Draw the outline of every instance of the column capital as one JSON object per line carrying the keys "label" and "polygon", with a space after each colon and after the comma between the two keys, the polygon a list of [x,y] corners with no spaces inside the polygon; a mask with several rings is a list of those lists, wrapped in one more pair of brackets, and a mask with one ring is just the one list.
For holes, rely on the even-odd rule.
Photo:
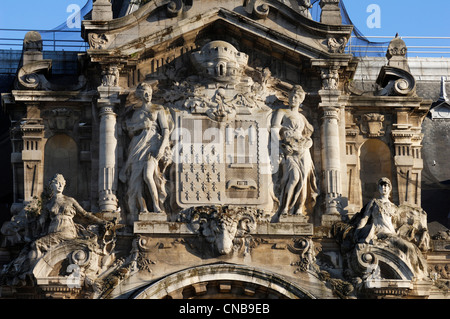
{"label": "column capital", "polygon": [[99,96],[97,100],[97,104],[98,108],[107,106],[116,105],[120,103],[119,95],[122,89],[119,85],[120,71],[120,65],[116,63],[106,63],[102,65],[102,83],[97,89]]}
{"label": "column capital", "polygon": [[320,74],[322,81],[322,90],[328,90],[326,91],[334,90],[338,90],[339,84],[339,67],[335,66],[329,66],[331,67],[321,68],[320,73]]}
{"label": "column capital", "polygon": [[108,62],[106,63],[102,63],[102,72],[101,74],[102,78],[102,82],[101,86],[106,87],[119,87],[120,69],[121,71],[122,65],[116,62]]}
{"label": "column capital", "polygon": [[99,108],[99,115],[100,117],[105,116],[111,115],[112,116],[117,116],[117,114],[115,111],[115,106],[110,104],[106,104],[104,105],[100,105]]}
{"label": "column capital", "polygon": [[324,107],[322,107],[323,113],[322,119],[327,120],[336,119],[339,123],[340,119],[340,115],[339,117],[340,111],[340,109],[336,107],[328,106]]}
{"label": "column capital", "polygon": [[318,91],[319,96],[321,100],[321,101],[318,105],[320,109],[322,109],[324,113],[324,117],[328,115],[337,116],[338,116],[339,113],[342,106],[340,101],[341,93],[339,90],[327,90],[323,89]]}

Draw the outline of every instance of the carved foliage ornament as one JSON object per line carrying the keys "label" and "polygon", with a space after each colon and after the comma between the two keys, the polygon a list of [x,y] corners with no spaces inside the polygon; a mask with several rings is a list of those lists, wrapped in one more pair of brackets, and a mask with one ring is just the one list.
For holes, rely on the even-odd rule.
{"label": "carved foliage ornament", "polygon": [[321,71],[322,85],[324,90],[334,90],[338,89],[339,79],[339,74],[338,69],[334,67],[329,67],[331,68],[322,68]]}
{"label": "carved foliage ornament", "polygon": [[112,65],[110,66],[106,66],[102,72],[102,86],[111,87],[117,87],[119,84],[119,79],[120,75],[118,66]]}
{"label": "carved foliage ornament", "polygon": [[332,53],[343,53],[345,52],[345,48],[347,44],[347,38],[345,37],[338,38],[338,39],[330,37],[329,39],[328,37],[327,43],[328,51]]}
{"label": "carved foliage ornament", "polygon": [[43,115],[50,130],[59,131],[72,130],[74,126],[78,120],[80,115],[78,111],[75,111],[69,108],[56,108],[56,109],[45,111]]}
{"label": "carved foliage ornament", "polygon": [[93,49],[106,49],[109,44],[110,40],[110,36],[106,34],[89,33],[88,35],[88,39],[90,47]]}
{"label": "carved foliage ornament", "polygon": [[303,237],[293,239],[293,243],[288,245],[288,248],[291,253],[299,255],[299,261],[291,264],[292,266],[296,266],[298,267],[295,272],[299,271],[304,272],[308,270],[311,265],[315,263],[316,258],[315,260],[314,244],[311,238]]}

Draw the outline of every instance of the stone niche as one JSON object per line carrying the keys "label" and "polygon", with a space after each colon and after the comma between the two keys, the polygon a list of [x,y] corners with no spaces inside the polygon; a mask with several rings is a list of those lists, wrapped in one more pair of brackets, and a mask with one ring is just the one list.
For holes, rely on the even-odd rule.
{"label": "stone niche", "polygon": [[[11,256],[2,273],[2,297],[115,298],[369,298],[392,297],[423,298],[442,296],[427,271],[427,252],[433,248],[420,200],[422,121],[431,103],[416,95],[414,78],[409,72],[401,39],[395,39],[389,49],[388,64],[381,69],[376,92],[361,92],[351,85],[358,61],[344,51],[353,27],[340,24],[339,1],[320,1],[324,10],[320,23],[311,19],[309,2],[245,1],[242,5],[221,1],[153,1],[128,9],[128,14],[113,20],[109,1],[96,1],[91,20],[83,21],[82,36],[91,46],[82,57],[82,70],[78,80],[61,88],[51,80],[51,62],[36,56],[20,69],[15,89],[1,98],[13,118],[15,193],[13,218],[2,226],[2,243]],[[386,239],[376,232],[381,214],[386,220]],[[440,261],[447,252],[443,243],[437,253]]]}

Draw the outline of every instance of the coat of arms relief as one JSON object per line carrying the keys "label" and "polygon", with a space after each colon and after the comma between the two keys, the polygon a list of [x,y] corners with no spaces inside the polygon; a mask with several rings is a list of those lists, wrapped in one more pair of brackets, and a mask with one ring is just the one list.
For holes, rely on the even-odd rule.
{"label": "coat of arms relief", "polygon": [[[163,106],[153,105],[147,117],[137,108],[125,126],[132,127],[130,123],[139,111],[142,125],[136,123],[141,137],[132,136],[128,151],[127,166],[137,155],[138,177],[133,183],[123,175],[121,179],[128,187],[126,199],[129,213],[164,212],[171,214],[194,207],[217,206],[251,207],[261,211],[269,219],[276,220],[277,216],[293,215],[306,216],[312,212],[318,191],[315,169],[310,152],[312,144],[311,136],[314,129],[301,112],[301,106],[306,94],[301,87],[285,84],[285,97],[275,86],[279,80],[274,79],[268,70],[256,70],[248,67],[248,56],[225,41],[212,41],[203,46],[200,51],[192,53],[191,60],[198,74],[172,82],[173,86],[158,93]],[[151,84],[140,84],[137,94],[142,97],[143,105],[147,103],[141,92],[143,86],[151,86]],[[130,168],[129,177],[134,174]]]}
{"label": "coat of arms relief", "polygon": [[[227,211],[227,219],[240,217],[244,211],[246,216],[252,215],[252,223],[265,222],[276,222],[291,215],[298,222],[308,224],[319,192],[315,168],[311,155],[313,127],[302,113],[302,103],[306,95],[301,86],[294,86],[272,77],[268,69],[254,69],[248,66],[248,55],[239,51],[230,43],[223,41],[211,41],[190,56],[196,74],[183,78],[175,75],[178,71],[168,68],[167,74],[170,84],[161,85],[155,96],[161,105],[152,104],[149,99],[158,83],[150,79],[137,87],[136,95],[143,103],[126,117],[124,128],[138,131],[130,135],[127,156],[120,177],[126,190],[124,201],[129,220],[144,220],[155,213],[162,213],[159,218],[167,214],[167,220],[185,222],[189,225],[196,221],[190,220],[201,211]],[[216,219],[224,214],[208,214],[207,221],[214,215]],[[148,115],[144,115],[142,108],[146,108]]]}

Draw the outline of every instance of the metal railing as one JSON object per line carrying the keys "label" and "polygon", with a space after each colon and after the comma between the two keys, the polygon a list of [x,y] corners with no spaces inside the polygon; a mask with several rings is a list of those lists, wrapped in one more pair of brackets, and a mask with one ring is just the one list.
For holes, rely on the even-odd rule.
{"label": "metal railing", "polygon": [[[401,36],[408,48],[408,56],[431,57],[443,56],[444,57],[450,57],[450,37],[418,36]],[[81,37],[81,32],[78,30],[37,30],[42,36],[44,51],[84,51],[88,49],[88,44]],[[346,48],[346,52],[359,56],[382,56],[386,53],[389,43],[394,38],[391,36],[365,36],[366,41],[362,39],[352,36],[349,41]],[[21,29],[0,29],[0,50],[21,50],[23,45],[23,40],[26,33],[31,30]]]}
{"label": "metal railing", "polygon": [[[88,49],[88,45],[81,37],[81,30],[33,30],[39,32],[41,35],[43,43],[43,51],[84,51]],[[0,50],[22,50],[24,37],[27,32],[32,30],[21,29],[0,29]]]}
{"label": "metal railing", "polygon": [[[408,57],[450,57],[450,37],[432,36],[400,36],[405,42],[408,49],[407,53]],[[368,56],[384,56],[388,48],[390,41],[395,37],[389,36],[366,36],[364,37],[367,41],[358,37],[352,36],[349,41],[346,48],[346,53],[350,53],[354,55],[363,57]]]}

